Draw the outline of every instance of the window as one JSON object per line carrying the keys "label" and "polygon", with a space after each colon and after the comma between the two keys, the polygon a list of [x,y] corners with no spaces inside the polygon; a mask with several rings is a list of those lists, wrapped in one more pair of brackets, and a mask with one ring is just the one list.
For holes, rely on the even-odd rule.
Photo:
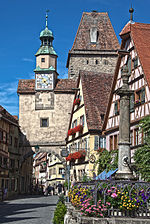
{"label": "window", "polygon": [[131,130],[130,133],[130,143],[132,147],[133,145],[133,130]]}
{"label": "window", "polygon": [[41,58],[41,62],[45,62],[45,58]]}
{"label": "window", "polygon": [[110,136],[110,151],[113,150],[113,136]]}
{"label": "window", "polygon": [[105,59],[104,62],[105,65],[108,65],[108,60]]}
{"label": "window", "polygon": [[90,37],[91,43],[96,43],[97,41],[98,36],[97,27],[92,27],[90,30]]}
{"label": "window", "polygon": [[99,141],[99,147],[102,148],[106,148],[106,137],[100,136]]}
{"label": "window", "polygon": [[130,75],[131,71],[131,56],[129,56],[127,62],[128,72]]}
{"label": "window", "polygon": [[59,168],[59,174],[64,174],[64,168]]}
{"label": "window", "polygon": [[87,60],[86,63],[89,64],[89,60]]}
{"label": "window", "polygon": [[72,128],[76,127],[77,125],[77,120],[74,120],[73,124],[72,122]]}
{"label": "window", "polygon": [[83,114],[80,118],[80,123],[84,128],[84,116]]}
{"label": "window", "polygon": [[138,57],[135,57],[134,60],[134,68],[135,70],[138,66]]}
{"label": "window", "polygon": [[99,136],[94,136],[94,150],[98,150],[99,146]]}
{"label": "window", "polygon": [[119,115],[120,105],[120,100],[116,100],[118,101],[115,101],[114,106],[115,115]]}
{"label": "window", "polygon": [[139,129],[138,128],[134,130],[134,144],[135,146],[139,144]]}
{"label": "window", "polygon": [[0,166],[2,166],[2,157],[0,155]]}
{"label": "window", "polygon": [[84,139],[85,143],[85,149],[87,152],[87,138]]}
{"label": "window", "polygon": [[118,135],[114,135],[114,150],[118,149]]}
{"label": "window", "polygon": [[40,127],[48,127],[49,126],[49,122],[48,118],[41,118],[40,121]]}
{"label": "window", "polygon": [[98,60],[97,61],[96,59],[95,64],[98,64]]}
{"label": "window", "polygon": [[47,39],[44,39],[44,45],[47,45]]}
{"label": "window", "polygon": [[144,87],[139,90],[135,92],[135,104],[144,103],[145,103],[145,88]]}

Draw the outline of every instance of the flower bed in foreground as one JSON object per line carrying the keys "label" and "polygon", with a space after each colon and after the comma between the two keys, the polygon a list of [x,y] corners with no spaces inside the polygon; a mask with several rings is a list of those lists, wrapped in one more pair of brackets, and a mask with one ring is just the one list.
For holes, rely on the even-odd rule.
{"label": "flower bed in foreground", "polygon": [[108,217],[111,211],[116,209],[116,210],[126,214],[132,215],[139,212],[143,211],[143,212],[148,210],[148,204],[150,201],[150,189],[146,190],[143,188],[138,189],[134,187],[130,186],[124,187],[124,185],[113,186],[109,187],[105,184],[104,185],[97,188],[97,200],[95,200],[95,190],[90,187],[77,186],[73,186],[69,193],[70,201],[74,207],[80,210],[81,214],[86,216],[93,217]]}

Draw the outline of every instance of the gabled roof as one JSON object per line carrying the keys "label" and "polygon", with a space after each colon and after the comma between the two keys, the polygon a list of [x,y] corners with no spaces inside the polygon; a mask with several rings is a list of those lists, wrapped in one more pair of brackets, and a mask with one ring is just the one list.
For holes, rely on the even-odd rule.
{"label": "gabled roof", "polygon": [[96,73],[94,72],[80,71],[83,93],[84,102],[86,117],[87,124],[89,131],[92,130],[101,130],[103,123],[102,115],[103,116],[105,115],[108,101],[112,83],[113,78],[112,74]]}
{"label": "gabled roof", "polygon": [[[21,94],[25,93],[23,94],[30,94],[35,93],[35,79],[30,79],[28,80],[23,79],[19,80],[18,86],[17,93]],[[68,79],[58,79],[54,90],[56,92],[73,92],[75,91],[71,89],[74,88],[75,88],[76,84],[76,81]]]}
{"label": "gabled roof", "polygon": [[[83,12],[80,24],[78,28],[78,29],[71,51],[76,50],[116,50],[120,47],[115,33],[108,15],[108,13],[97,12],[93,11],[94,12]],[[90,38],[90,29],[96,27],[98,32],[98,39],[96,44],[91,43]]]}
{"label": "gabled roof", "polygon": [[0,105],[0,114],[2,117],[3,118],[8,120],[8,123],[10,120],[10,124],[12,121],[15,125],[20,126],[18,124],[18,120],[5,109]]}
{"label": "gabled roof", "polygon": [[[141,64],[144,74],[144,75],[150,89],[150,24],[136,23],[132,23],[128,22],[122,30],[120,34],[121,39],[122,37],[121,49],[123,49],[125,44],[126,39],[130,38],[132,39]],[[105,129],[107,121],[109,115],[109,111],[111,106],[112,96],[113,98],[113,92],[115,88],[116,81],[118,76],[119,69],[121,61],[121,57],[118,57],[118,60],[116,66],[113,83],[111,92],[110,96],[107,110],[104,124],[103,129]]]}
{"label": "gabled roof", "polygon": [[[84,103],[86,118],[88,129],[89,131],[100,132],[103,124],[103,120],[102,118],[105,114],[109,97],[110,92],[113,78],[112,74],[99,73],[88,71],[80,71],[78,80],[77,85],[77,89],[79,87],[80,79],[81,79]],[[71,123],[74,109],[73,105],[70,121],[69,128],[71,127]]]}

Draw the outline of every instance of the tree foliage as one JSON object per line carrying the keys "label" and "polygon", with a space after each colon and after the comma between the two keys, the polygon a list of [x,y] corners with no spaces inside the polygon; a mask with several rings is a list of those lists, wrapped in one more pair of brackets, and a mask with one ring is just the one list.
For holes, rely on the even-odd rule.
{"label": "tree foliage", "polygon": [[146,181],[150,181],[150,116],[147,116],[141,121],[139,127],[140,125],[141,130],[143,131],[143,135],[144,139],[143,138],[144,143],[143,146],[137,149],[134,155],[135,164],[137,171],[137,173],[141,175],[142,179]]}
{"label": "tree foliage", "polygon": [[116,150],[109,152],[109,151],[105,149],[102,151],[98,152],[99,154],[98,159],[96,163],[98,164],[98,174],[99,174],[105,170],[107,171],[114,170],[117,168],[118,168],[118,150]]}

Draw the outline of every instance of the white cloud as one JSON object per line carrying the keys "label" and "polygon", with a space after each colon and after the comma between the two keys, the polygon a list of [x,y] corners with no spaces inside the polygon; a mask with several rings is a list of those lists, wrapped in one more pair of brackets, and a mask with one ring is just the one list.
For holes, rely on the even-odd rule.
{"label": "white cloud", "polygon": [[7,110],[8,110],[9,113],[14,114],[18,114],[18,104],[17,89],[18,81],[14,81],[16,82],[6,83],[2,83],[0,86],[0,105],[1,105]]}
{"label": "white cloud", "polygon": [[29,62],[34,62],[34,60],[30,58],[22,58],[22,61]]}

